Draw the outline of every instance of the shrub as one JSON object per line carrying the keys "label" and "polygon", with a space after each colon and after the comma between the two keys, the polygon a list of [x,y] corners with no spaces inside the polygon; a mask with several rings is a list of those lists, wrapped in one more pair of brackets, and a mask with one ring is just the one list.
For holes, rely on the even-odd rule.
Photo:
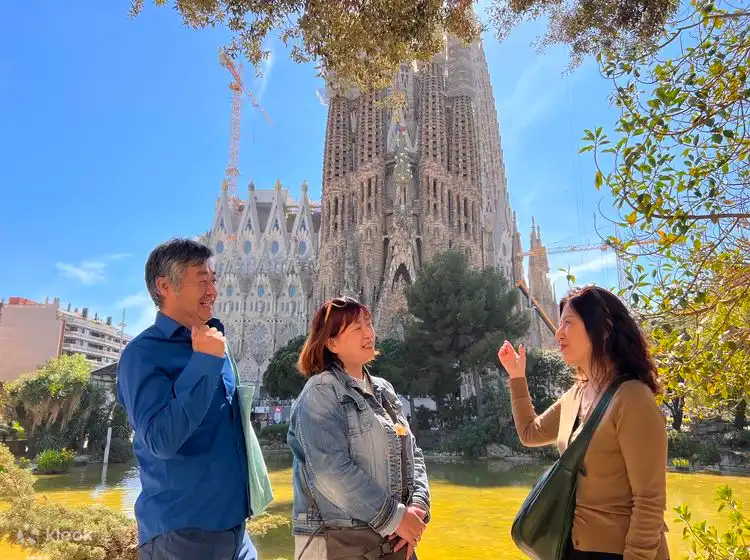
{"label": "shrub", "polygon": [[262,515],[248,520],[246,524],[249,534],[254,537],[262,537],[267,535],[270,531],[290,525],[290,521],[288,517],[269,513],[265,513]]}
{"label": "shrub", "polygon": [[110,443],[109,463],[117,464],[120,463],[126,463],[133,459],[134,457],[133,447],[130,441],[120,438],[113,438]]}
{"label": "shrub", "polygon": [[721,459],[721,455],[719,446],[715,440],[708,440],[699,444],[697,452],[697,458],[700,463],[704,465],[712,465],[720,463]]}
{"label": "shrub", "polygon": [[8,439],[12,439],[19,440],[26,439],[25,430],[17,421],[12,421],[14,422],[9,422],[5,425],[0,425],[0,436],[4,440]]}
{"label": "shrub", "polygon": [[26,435],[25,430],[17,421],[13,421],[11,425],[11,435],[17,439],[21,440],[22,439],[26,439]]}
{"label": "shrub", "polygon": [[668,449],[670,457],[691,457],[698,452],[699,444],[699,440],[689,433],[671,429],[668,432]]}
{"label": "shrub", "polygon": [[74,453],[67,449],[60,450],[48,449],[37,455],[36,459],[37,465],[37,474],[63,474],[68,472],[74,461]]}
{"label": "shrub", "polygon": [[714,526],[710,526],[704,521],[696,521],[692,519],[691,513],[687,505],[680,506],[674,509],[678,515],[677,522],[684,524],[683,533],[683,539],[692,541],[690,547],[692,551],[690,558],[721,560],[750,560],[750,549],[747,542],[747,537],[750,533],[750,520],[744,512],[742,504],[735,499],[731,488],[726,485],[721,485],[717,490],[718,511],[727,510],[728,528],[723,534]]}
{"label": "shrub", "polygon": [[475,400],[475,396],[468,399],[462,399],[452,396],[445,396],[439,403],[436,413],[437,420],[442,428],[449,432],[460,429],[464,426],[475,421],[475,413],[476,409]]}
{"label": "shrub", "polygon": [[[102,505],[70,507],[36,499],[34,488],[34,476],[27,470],[20,468],[6,446],[0,444],[0,499],[9,505],[0,512],[0,539],[30,547],[41,556],[63,560],[100,560],[104,559],[137,560],[137,535],[135,523],[120,513]],[[49,536],[61,534],[66,532],[83,536],[79,541],[49,540]],[[19,543],[19,535],[23,537],[34,536],[34,543],[29,539]]]}
{"label": "shrub", "polygon": [[674,468],[681,469],[688,469],[690,465],[689,460],[685,458],[672,458],[671,463]]}
{"label": "shrub", "polygon": [[259,438],[270,441],[287,442],[287,434],[289,426],[288,424],[272,424],[265,427],[260,433]]}
{"label": "shrub", "polygon": [[722,435],[721,439],[722,445],[723,445],[733,450],[739,450],[750,449],[750,430],[733,430]]}
{"label": "shrub", "polygon": [[492,442],[489,429],[484,423],[480,422],[467,424],[462,428],[445,444],[444,450],[459,453],[465,457],[470,458],[474,458],[486,455],[486,446]]}

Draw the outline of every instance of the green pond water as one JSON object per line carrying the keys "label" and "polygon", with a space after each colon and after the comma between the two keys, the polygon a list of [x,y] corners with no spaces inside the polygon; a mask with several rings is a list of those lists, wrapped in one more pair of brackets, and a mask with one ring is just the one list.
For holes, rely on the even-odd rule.
{"label": "green pond water", "polygon": [[[542,466],[514,466],[504,462],[488,461],[474,462],[458,461],[453,463],[427,462],[432,491],[432,520],[418,551],[421,560],[430,559],[472,560],[481,559],[496,560],[525,558],[516,549],[509,536],[510,524],[536,478],[543,470]],[[102,503],[131,515],[140,487],[137,468],[132,465],[110,465],[104,485],[101,480],[101,465],[91,465],[74,469],[67,475],[38,477],[36,491],[51,500],[69,505]],[[686,502],[693,511],[693,519],[705,519],[723,529],[726,523],[715,504],[715,488],[721,484],[728,483],[743,502],[750,506],[750,477],[668,473],[668,509],[666,518],[670,531],[668,536],[673,559],[683,558],[688,552],[687,543],[682,540],[682,527],[674,521],[673,508]],[[275,496],[270,512],[290,516],[292,497],[290,460],[285,457],[268,460]],[[293,559],[293,541],[288,526],[270,531],[265,537],[254,539],[262,560]],[[4,560],[28,560],[29,554],[19,547],[0,542],[0,557]]]}

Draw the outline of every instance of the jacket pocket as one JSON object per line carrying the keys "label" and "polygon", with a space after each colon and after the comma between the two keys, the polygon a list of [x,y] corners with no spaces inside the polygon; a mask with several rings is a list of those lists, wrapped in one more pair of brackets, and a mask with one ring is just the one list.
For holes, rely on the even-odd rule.
{"label": "jacket pocket", "polygon": [[366,405],[363,411],[360,406],[354,399],[347,395],[343,395],[342,404],[346,416],[347,428],[347,433],[349,437],[360,436],[364,434],[369,434],[372,430],[372,411]]}

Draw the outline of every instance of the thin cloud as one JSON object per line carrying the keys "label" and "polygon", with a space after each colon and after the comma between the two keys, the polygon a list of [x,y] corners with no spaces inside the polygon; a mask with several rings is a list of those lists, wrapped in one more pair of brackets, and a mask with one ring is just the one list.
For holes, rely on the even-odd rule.
{"label": "thin cloud", "polygon": [[274,63],[274,56],[275,54],[273,46],[270,40],[268,40],[263,44],[263,49],[268,51],[268,56],[263,61],[261,66],[262,76],[254,81],[254,90],[259,102],[262,101],[265,92],[269,81]]}
{"label": "thin cloud", "polygon": [[320,104],[327,107],[329,104],[327,97],[326,98],[325,88],[319,88],[315,90],[315,94]]}
{"label": "thin cloud", "polygon": [[130,257],[130,253],[111,253],[113,254],[108,254],[103,256],[102,259],[109,261],[118,260],[119,260]]}
{"label": "thin cloud", "polygon": [[[588,274],[594,273],[609,269],[616,268],[617,264],[617,258],[614,252],[609,251],[597,258],[585,262],[576,266],[570,267],[569,273],[575,276],[577,283],[581,283],[582,277]],[[560,270],[555,270],[550,275],[551,281],[556,282],[561,279],[565,279],[568,273]]]}
{"label": "thin cloud", "polygon": [[561,75],[561,67],[556,57],[536,56],[533,61],[524,71],[516,82],[514,87],[510,94],[500,99],[497,104],[498,111],[500,116],[503,139],[505,144],[510,145],[518,143],[523,136],[526,130],[538,121],[555,106],[565,90],[565,82]]}
{"label": "thin cloud", "polygon": [[144,291],[126,296],[114,306],[118,309],[124,309],[126,317],[126,326],[125,331],[131,335],[136,335],[143,331],[154,323],[157,310],[148,293]]}
{"label": "thin cloud", "polygon": [[76,280],[85,285],[93,285],[103,281],[106,278],[104,272],[106,267],[105,263],[84,262],[79,265],[74,265],[69,263],[55,262],[56,266],[58,270],[64,277]]}
{"label": "thin cloud", "polygon": [[123,259],[131,256],[127,253],[114,253],[104,255],[100,257],[94,257],[86,259],[77,264],[56,261],[55,265],[60,274],[65,277],[71,279],[76,280],[87,286],[99,283],[106,279],[106,270],[110,262]]}

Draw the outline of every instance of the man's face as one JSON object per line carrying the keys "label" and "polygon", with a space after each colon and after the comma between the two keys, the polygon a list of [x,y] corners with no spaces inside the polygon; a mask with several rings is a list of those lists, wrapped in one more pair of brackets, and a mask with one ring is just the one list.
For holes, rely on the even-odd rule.
{"label": "man's face", "polygon": [[201,265],[188,265],[184,272],[179,286],[174,286],[167,279],[164,292],[165,306],[183,318],[183,321],[196,326],[204,324],[213,317],[213,306],[217,296],[216,277],[212,262],[209,261]]}

